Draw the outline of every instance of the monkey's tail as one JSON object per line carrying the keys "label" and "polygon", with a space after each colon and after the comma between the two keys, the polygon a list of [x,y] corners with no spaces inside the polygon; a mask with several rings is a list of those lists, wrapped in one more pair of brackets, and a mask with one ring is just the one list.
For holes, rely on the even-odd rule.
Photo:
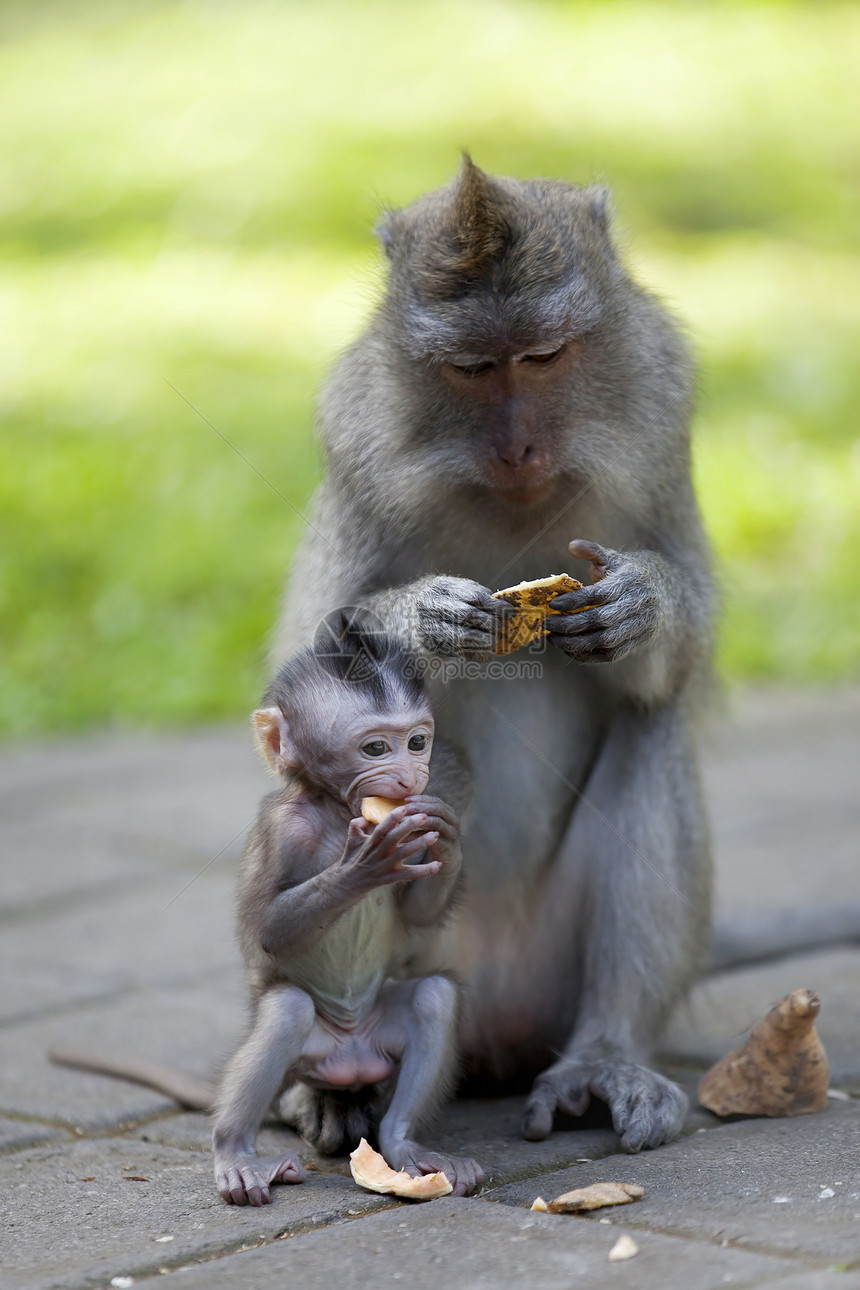
{"label": "monkey's tail", "polygon": [[783,910],[749,912],[733,916],[730,924],[718,921],[715,927],[709,971],[714,972],[762,962],[788,955],[795,955],[835,946],[860,943],[860,904],[849,902],[837,905],[824,905],[805,909],[789,908]]}
{"label": "monkey's tail", "polygon": [[203,1079],[144,1059],[129,1057],[112,1058],[62,1047],[54,1047],[49,1050],[48,1057],[55,1064],[131,1081],[153,1089],[171,1098],[187,1109],[207,1112],[213,1108],[216,1094],[215,1085]]}

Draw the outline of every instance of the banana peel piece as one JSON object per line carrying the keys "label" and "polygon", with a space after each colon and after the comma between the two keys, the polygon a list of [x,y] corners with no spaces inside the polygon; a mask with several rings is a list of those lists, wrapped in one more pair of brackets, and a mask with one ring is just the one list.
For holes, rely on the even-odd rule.
{"label": "banana peel piece", "polygon": [[739,1114],[776,1117],[809,1114],[823,1110],[826,1105],[829,1076],[827,1056],[813,1024],[821,1008],[819,996],[809,989],[800,989],[783,998],[754,1029],[745,1045],[728,1053],[703,1076],[698,1086],[698,1099],[703,1106],[720,1116]]}
{"label": "banana peel piece", "polygon": [[394,1171],[380,1154],[373,1150],[369,1143],[362,1138],[358,1146],[350,1155],[350,1168],[354,1180],[365,1189],[382,1194],[390,1194],[409,1199],[428,1200],[450,1194],[454,1187],[443,1171],[414,1177],[403,1171]]}
{"label": "banana peel piece", "polygon": [[544,621],[547,616],[559,613],[550,607],[550,601],[556,596],[581,588],[583,584],[567,574],[559,574],[496,591],[492,597],[508,602],[517,612],[500,625],[495,654],[502,656],[509,654],[533,641],[545,633]]}

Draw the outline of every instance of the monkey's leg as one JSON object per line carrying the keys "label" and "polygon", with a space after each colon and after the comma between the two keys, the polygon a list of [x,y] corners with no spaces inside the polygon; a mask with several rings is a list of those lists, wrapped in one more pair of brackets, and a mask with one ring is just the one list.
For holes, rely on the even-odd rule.
{"label": "monkey's leg", "polygon": [[270,1202],[269,1185],[276,1181],[296,1183],[303,1180],[304,1174],[298,1157],[291,1152],[281,1156],[263,1158],[256,1156],[255,1141],[259,1127],[270,1105],[301,1058],[313,1029],[316,1015],[312,999],[302,991],[292,987],[271,989],[261,998],[253,1032],[228,1065],[219,1093],[213,1136],[216,1184],[224,1200],[235,1204],[259,1206]]}
{"label": "monkey's leg", "polygon": [[405,1169],[414,1176],[441,1171],[446,1173],[456,1195],[467,1195],[483,1182],[483,1171],[474,1159],[426,1150],[413,1136],[439,1105],[450,1087],[455,1058],[455,1037],[458,1006],[456,987],[445,977],[433,976],[392,989],[388,1005],[390,1010],[382,1029],[382,1041],[389,1052],[401,1051],[400,1068],[390,1105],[380,1125],[379,1142],[381,1153],[393,1169]]}
{"label": "monkey's leg", "polygon": [[692,980],[707,945],[710,867],[707,836],[696,767],[684,716],[677,706],[650,711],[627,709],[615,715],[560,849],[545,904],[535,922],[536,935],[559,934],[561,920],[577,917],[570,894],[578,887],[584,904],[580,912],[581,995],[574,1032],[561,1058],[537,1079],[526,1106],[524,1136],[537,1141],[550,1133],[556,1108],[574,1116],[582,1114],[593,1094],[608,1104],[623,1149],[633,1152],[671,1140],[681,1131],[688,1100],[678,1087],[647,1067],[666,1014]]}

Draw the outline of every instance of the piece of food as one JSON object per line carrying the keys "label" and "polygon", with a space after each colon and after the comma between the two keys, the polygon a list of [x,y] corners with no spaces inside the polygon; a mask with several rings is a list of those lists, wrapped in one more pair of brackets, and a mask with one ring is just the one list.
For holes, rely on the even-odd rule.
{"label": "piece of food", "polygon": [[549,1212],[549,1208],[545,1200],[539,1196],[534,1201],[530,1207],[532,1211],[543,1212]]}
{"label": "piece of food", "polygon": [[427,1200],[450,1194],[454,1188],[446,1175],[442,1172],[413,1177],[406,1172],[393,1170],[379,1153],[373,1150],[367,1141],[362,1138],[358,1146],[350,1155],[350,1167],[354,1180],[361,1186],[376,1193],[391,1194],[410,1199]]}
{"label": "piece of food", "polygon": [[635,1241],[628,1234],[622,1234],[611,1249],[608,1256],[608,1260],[613,1262],[618,1261],[624,1261],[634,1257],[639,1252],[639,1248]]}
{"label": "piece of food", "polygon": [[363,799],[361,803],[361,813],[364,819],[375,824],[381,823],[395,808],[404,804],[402,799],[398,800],[375,796],[371,796]]}
{"label": "piece of food", "polygon": [[698,1097],[701,1104],[718,1115],[794,1116],[823,1110],[827,1102],[829,1071],[826,1054],[813,1024],[820,1009],[820,998],[809,989],[800,989],[782,999],[755,1028],[744,1046],[728,1053],[703,1076],[698,1087]]}
{"label": "piece of food", "polygon": [[548,615],[556,615],[558,611],[550,608],[550,602],[554,597],[580,588],[583,584],[567,574],[560,574],[530,582],[526,582],[493,593],[494,598],[501,599],[512,605],[518,611],[500,627],[496,648],[496,655],[506,655],[530,643],[545,632],[544,621]]}
{"label": "piece of food", "polygon": [[605,1182],[593,1184],[568,1192],[549,1202],[547,1206],[548,1211],[554,1213],[576,1213],[589,1211],[605,1207],[627,1204],[642,1197],[645,1190],[640,1186],[626,1183]]}

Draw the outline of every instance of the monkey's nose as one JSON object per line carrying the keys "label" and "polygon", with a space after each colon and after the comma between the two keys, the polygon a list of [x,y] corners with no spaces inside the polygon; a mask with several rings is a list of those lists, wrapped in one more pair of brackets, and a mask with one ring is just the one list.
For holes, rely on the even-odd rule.
{"label": "monkey's nose", "polygon": [[500,461],[505,465],[512,468],[517,468],[527,463],[534,453],[534,445],[529,442],[522,444],[513,443],[500,446],[497,450],[497,455]]}

